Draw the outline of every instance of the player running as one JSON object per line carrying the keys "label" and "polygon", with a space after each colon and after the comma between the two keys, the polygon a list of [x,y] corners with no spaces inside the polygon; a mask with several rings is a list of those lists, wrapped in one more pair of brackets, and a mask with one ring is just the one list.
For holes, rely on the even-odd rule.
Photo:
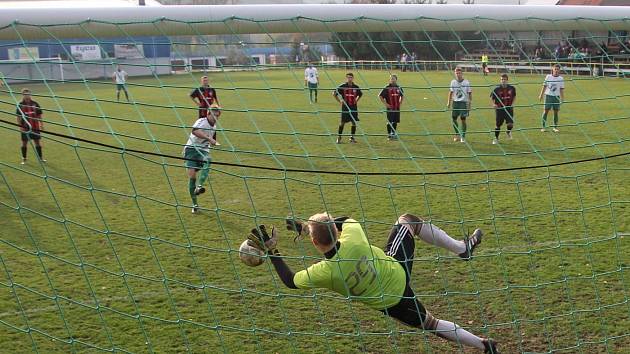
{"label": "player running", "polygon": [[[472,99],[472,89],[469,81],[463,78],[462,68],[457,67],[454,71],[456,79],[451,80],[447,101],[447,108],[453,107],[452,112],[452,122],[455,134],[453,141],[457,142],[458,141],[465,142],[465,136],[467,128],[466,120],[469,115]],[[457,120],[459,117],[461,121],[461,128],[459,128]]]}
{"label": "player running", "polygon": [[47,162],[43,157],[41,142],[41,131],[44,127],[42,116],[43,112],[39,104],[35,101],[31,99],[31,91],[25,87],[22,91],[22,99],[16,110],[17,122],[20,126],[21,134],[21,152],[22,158],[21,163],[22,165],[26,164],[27,158],[27,151],[28,141],[32,140],[35,146],[36,152],[38,157],[41,162]]}
{"label": "player running", "polygon": [[404,94],[402,88],[397,83],[397,75],[391,75],[390,77],[389,84],[382,89],[379,95],[381,102],[385,105],[388,123],[387,124],[388,141],[397,140],[397,126],[400,121],[400,109],[403,99]]}
{"label": "player running", "polygon": [[[201,86],[193,90],[189,95],[191,99],[198,107],[198,118],[202,118],[208,116],[208,110],[211,105],[215,104],[220,106],[219,100],[215,89],[209,86],[209,80],[208,76],[202,76],[200,80]],[[221,146],[216,140],[216,129],[213,134],[213,138],[216,142],[216,146]]]}
{"label": "player running", "polygon": [[561,66],[557,64],[552,67],[552,74],[548,74],[545,78],[541,91],[539,95],[539,100],[542,100],[544,95],[544,111],[542,117],[542,125],[541,132],[546,132],[547,118],[549,110],[553,109],[554,115],[554,122],[552,130],[554,132],[559,132],[559,129],[557,128],[559,119],[558,114],[561,104],[564,100],[564,80],[560,73]]}
{"label": "player running", "polygon": [[[211,145],[216,145],[213,135],[216,129],[216,122],[220,112],[217,105],[213,105],[208,115],[200,118],[193,124],[191,133],[184,148],[183,155],[186,160],[185,164],[189,178],[188,187],[192,202],[192,213],[196,214],[199,208],[197,200],[197,196],[204,193],[205,189],[204,185],[208,177],[211,160],[209,156],[209,150]],[[197,180],[197,172],[201,171],[199,180]]]}
{"label": "player running", "polygon": [[500,84],[491,92],[490,97],[494,106],[496,123],[494,132],[495,137],[491,143],[496,145],[499,141],[500,129],[505,121],[507,128],[506,133],[509,139],[512,139],[511,129],[513,129],[514,117],[513,105],[514,105],[516,98],[516,88],[513,86],[508,84],[508,75],[504,73],[501,75]]}
{"label": "player running", "polygon": [[359,120],[358,109],[358,103],[363,94],[359,86],[355,85],[353,81],[354,77],[353,73],[346,73],[346,83],[341,84],[333,93],[333,95],[336,100],[341,106],[341,120],[338,131],[337,145],[341,143],[341,139],[345,124],[349,122],[352,124],[351,131],[351,135],[349,141],[352,143],[356,143],[354,136],[356,132],[356,124]]}
{"label": "player running", "polygon": [[306,224],[287,218],[287,228],[300,234],[304,232],[309,235],[314,246],[324,259],[304,270],[294,273],[284,261],[277,249],[278,235],[273,227],[270,238],[264,225],[254,228],[248,238],[248,244],[267,253],[282,282],[290,289],[304,289],[323,288],[331,290],[390,316],[408,326],[432,332],[441,337],[453,342],[476,348],[487,353],[498,353],[495,341],[477,336],[450,321],[438,319],[428,312],[416,296],[410,285],[415,247],[414,236],[425,242],[448,250],[466,260],[471,259],[473,251],[481,242],[482,232],[478,229],[468,238],[463,241],[453,239],[441,229],[410,214],[401,215],[390,231],[389,238],[384,250],[370,244],[361,226],[357,221],[347,217],[333,218],[324,212],[310,217]]}
{"label": "player running", "polygon": [[318,93],[318,85],[319,81],[318,70],[309,62],[305,71],[304,76],[304,80],[305,86],[307,86],[309,90],[309,97],[311,103],[317,103]]}

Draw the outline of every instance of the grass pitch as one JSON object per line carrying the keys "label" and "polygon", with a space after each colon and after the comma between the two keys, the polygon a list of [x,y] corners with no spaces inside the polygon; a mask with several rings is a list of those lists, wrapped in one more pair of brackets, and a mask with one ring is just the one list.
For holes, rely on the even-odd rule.
{"label": "grass pitch", "polygon": [[[303,218],[325,209],[334,215],[350,215],[363,223],[370,241],[383,247],[389,228],[400,213],[410,212],[429,218],[456,238],[479,226],[487,233],[474,259],[468,263],[429,245],[418,243],[412,282],[423,303],[436,317],[452,320],[480,335],[496,337],[504,352],[624,353],[630,346],[629,260],[629,160],[627,156],[563,166],[489,173],[401,176],[364,176],[282,172],[213,165],[209,191],[199,199],[204,213],[191,216],[186,173],[180,160],[129,153],[47,135],[43,142],[47,165],[38,164],[31,145],[28,165],[19,165],[19,135],[15,128],[2,124],[0,158],[0,343],[1,352],[190,352],[328,352],[353,353],[472,352],[427,334],[397,324],[381,314],[327,291],[295,291],[284,288],[268,261],[256,269],[242,265],[235,250],[255,223],[280,225],[289,212]],[[399,82],[406,92],[399,141],[386,142],[385,116],[377,95],[389,76],[383,71],[355,71],[356,82],[363,88],[357,144],[334,144],[340,114],[330,91],[343,80],[344,71],[322,69],[318,104],[309,104],[301,69],[280,71],[214,73],[209,76],[224,109],[219,137],[222,147],[212,150],[213,161],[272,167],[330,171],[388,172],[440,172],[544,165],[628,152],[630,131],[630,86],[625,79],[566,76],[566,103],[562,106],[560,134],[539,132],[541,107],[537,99],[543,75],[511,75],[518,92],[514,139],[491,145],[494,116],[488,95],[499,77],[465,74],[475,87],[466,144],[452,142],[452,129],[445,103],[450,72],[399,73]],[[30,86],[45,111],[48,130],[116,146],[179,156],[197,114],[188,95],[198,78],[185,75],[129,80],[133,104],[115,103],[114,84],[100,81]],[[292,242],[288,232],[283,232],[280,247],[293,270],[303,269],[318,258],[307,240]],[[5,91],[0,94],[0,113],[3,120],[14,121],[15,98]]]}

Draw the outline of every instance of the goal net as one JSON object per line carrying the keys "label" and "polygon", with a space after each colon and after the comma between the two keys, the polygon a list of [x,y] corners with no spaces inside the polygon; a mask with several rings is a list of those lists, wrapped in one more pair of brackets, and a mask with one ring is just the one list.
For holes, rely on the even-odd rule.
{"label": "goal net", "polygon": [[[284,230],[285,216],[305,220],[319,211],[358,220],[371,245],[384,249],[391,227],[400,214],[412,213],[439,227],[458,241],[478,227],[484,231],[484,239],[468,263],[449,251],[417,240],[410,283],[418,299],[434,317],[454,322],[477,335],[497,339],[503,352],[625,352],[630,345],[630,305],[628,300],[629,226],[630,49],[628,28],[629,8],[444,5],[277,5],[261,6],[168,7],[62,11],[10,10],[0,12],[0,237],[0,347],[9,352],[339,352],[344,353],[473,352],[461,342],[449,342],[424,329],[408,327],[366,306],[361,295],[347,296],[324,289],[298,290],[286,288],[269,260],[254,268],[240,262],[239,246],[257,224],[277,227],[282,260],[296,273],[323,259],[309,239]],[[208,164],[182,153],[196,121],[209,110],[196,104],[212,101],[222,107]],[[351,118],[340,134],[343,105],[333,95],[349,73],[361,90],[355,129]],[[399,123],[388,119],[384,88],[394,74],[403,91]],[[498,120],[495,106],[502,73],[517,92],[512,111]],[[41,107],[42,131],[20,112],[24,87]],[[193,197],[186,163],[209,173],[204,193]],[[457,96],[456,67],[470,84],[465,99]],[[206,76],[215,95],[190,98]],[[564,79],[562,95],[546,91],[559,76]],[[558,76],[546,78],[558,64]]]}

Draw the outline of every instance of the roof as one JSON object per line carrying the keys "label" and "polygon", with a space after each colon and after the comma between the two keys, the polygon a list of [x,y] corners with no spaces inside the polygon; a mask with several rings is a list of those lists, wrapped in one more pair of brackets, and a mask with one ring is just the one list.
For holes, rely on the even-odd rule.
{"label": "roof", "polygon": [[[139,6],[139,0],[19,0],[0,0],[0,8],[42,8],[63,7],[67,8],[78,7],[132,7]],[[145,0],[146,6],[160,6],[161,4],[156,0]]]}
{"label": "roof", "polygon": [[594,6],[630,6],[630,0],[560,0],[558,5],[573,5]]}

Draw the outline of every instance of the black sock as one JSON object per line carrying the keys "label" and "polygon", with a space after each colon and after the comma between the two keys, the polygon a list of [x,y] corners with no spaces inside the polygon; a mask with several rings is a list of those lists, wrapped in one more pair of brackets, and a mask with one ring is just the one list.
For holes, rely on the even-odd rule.
{"label": "black sock", "polygon": [[495,134],[495,138],[498,139],[500,132],[500,128],[498,127],[496,127],[494,132]]}
{"label": "black sock", "polygon": [[388,135],[391,135],[392,133],[392,126],[389,124],[387,124],[387,131]]}
{"label": "black sock", "polygon": [[354,138],[354,136],[356,132],[356,125],[352,125],[351,130],[351,134]]}
{"label": "black sock", "polygon": [[27,149],[27,147],[21,147],[21,152],[23,160],[24,159],[26,159]]}
{"label": "black sock", "polygon": [[509,125],[507,127],[507,131],[510,132],[511,132],[511,131],[513,128],[513,126]]}
{"label": "black sock", "polygon": [[42,154],[42,147],[40,146],[36,146],[36,150],[37,154],[40,159],[43,157]]}
{"label": "black sock", "polygon": [[213,134],[212,138],[216,141],[217,136],[217,132],[215,131]]}
{"label": "black sock", "polygon": [[343,134],[344,126],[345,125],[340,125],[338,129],[338,135],[342,135]]}
{"label": "black sock", "polygon": [[397,125],[399,123],[394,122],[393,124],[392,122],[392,134],[395,134],[396,133]]}

